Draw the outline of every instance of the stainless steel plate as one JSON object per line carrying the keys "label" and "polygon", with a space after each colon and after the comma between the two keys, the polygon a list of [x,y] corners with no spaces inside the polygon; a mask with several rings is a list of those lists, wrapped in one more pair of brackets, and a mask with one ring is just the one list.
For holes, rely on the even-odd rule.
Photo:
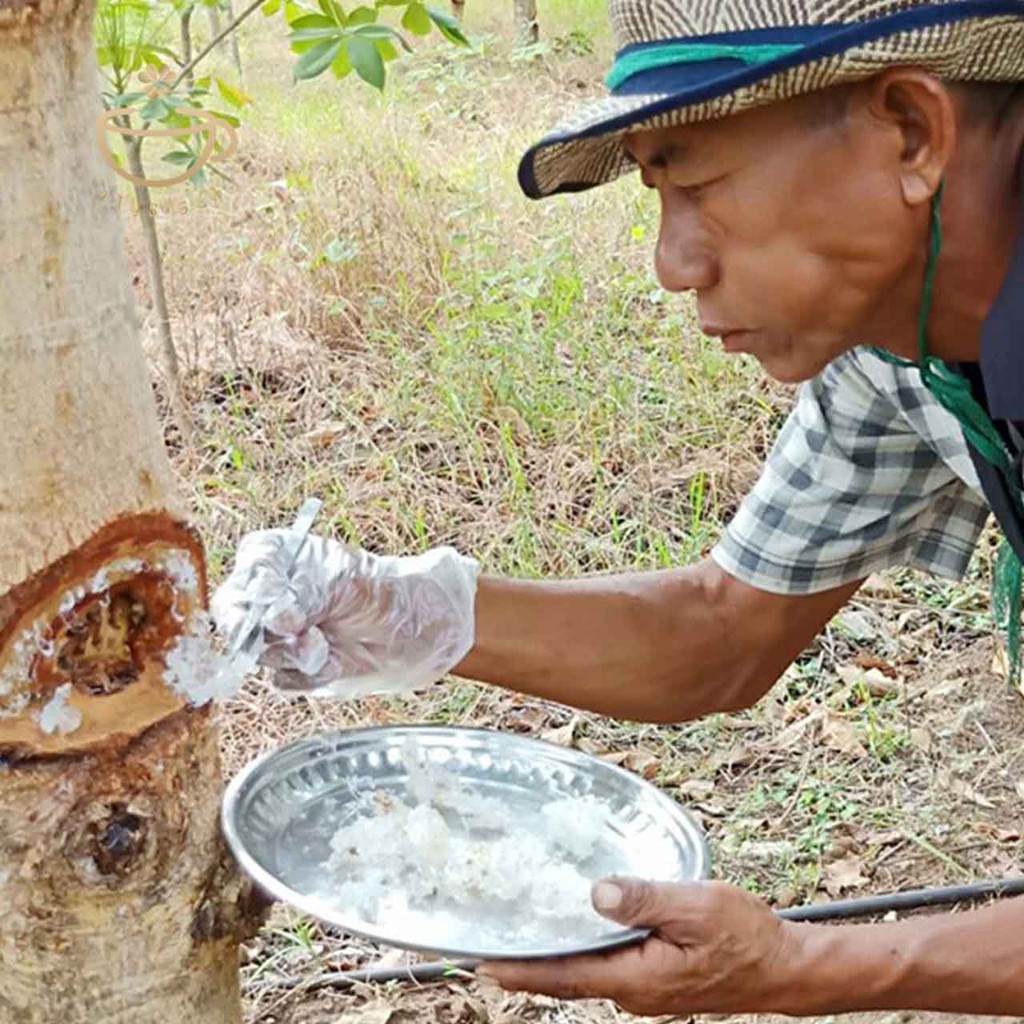
{"label": "stainless steel plate", "polygon": [[569,934],[533,929],[539,915],[525,902],[471,906],[441,903],[401,922],[352,912],[332,899],[340,880],[326,868],[335,831],[366,814],[368,795],[410,804],[410,751],[420,762],[452,774],[465,792],[500,802],[512,811],[518,829],[536,828],[542,805],[566,797],[588,797],[600,802],[603,821],[599,838],[583,861],[571,865],[589,880],[623,874],[670,882],[708,878],[710,866],[707,846],[696,822],[669,797],[635,775],[583,753],[522,736],[495,731],[428,726],[403,726],[360,729],[308,738],[252,761],[231,783],[224,798],[222,819],[225,836],[242,868],[270,895],[343,930],[394,946],[436,953],[491,959],[552,957],[605,949],[642,939],[646,932],[625,929],[599,918]]}

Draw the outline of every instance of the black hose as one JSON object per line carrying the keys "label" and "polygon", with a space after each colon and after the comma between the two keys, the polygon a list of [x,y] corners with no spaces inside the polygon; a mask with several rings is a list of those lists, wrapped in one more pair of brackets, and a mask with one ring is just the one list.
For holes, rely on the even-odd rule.
{"label": "black hose", "polygon": [[[776,912],[779,917],[792,921],[815,922],[880,916],[889,912],[935,906],[977,902],[985,899],[1024,894],[1024,876],[952,886],[911,890],[870,897],[782,909]],[[286,979],[270,984],[274,988],[347,988],[359,983],[380,984],[393,981],[409,981],[420,983],[446,977],[464,977],[475,969],[480,960],[457,960],[453,961],[430,961],[402,967],[372,968],[358,971],[326,973],[306,980]]]}
{"label": "black hose", "polygon": [[871,897],[789,908],[777,911],[778,916],[792,921],[823,921],[876,916],[894,911],[978,901],[982,899],[1024,894],[1024,877],[1018,877],[953,886],[912,890]]}

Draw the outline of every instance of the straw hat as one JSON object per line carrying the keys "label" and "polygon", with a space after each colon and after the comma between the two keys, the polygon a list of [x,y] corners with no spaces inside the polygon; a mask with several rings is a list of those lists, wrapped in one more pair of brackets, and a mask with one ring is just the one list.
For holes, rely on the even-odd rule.
{"label": "straw hat", "polygon": [[898,64],[925,68],[950,81],[1024,82],[1024,0],[610,0],[610,13],[618,50],[608,81],[609,96],[587,106],[529,150],[520,163],[519,182],[530,198],[583,190],[614,179],[634,166],[620,144],[625,131],[711,120],[815,90],[865,78]]}

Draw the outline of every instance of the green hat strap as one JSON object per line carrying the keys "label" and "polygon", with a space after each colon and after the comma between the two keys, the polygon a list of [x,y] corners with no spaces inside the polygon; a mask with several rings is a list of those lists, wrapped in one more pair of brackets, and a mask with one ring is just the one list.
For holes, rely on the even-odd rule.
{"label": "green hat strap", "polygon": [[[931,203],[931,222],[928,255],[918,325],[918,362],[914,363],[878,348],[872,351],[887,363],[919,369],[924,384],[944,408],[956,417],[968,442],[989,463],[1001,472],[1018,510],[1024,514],[1024,499],[1011,454],[988,413],[974,397],[967,379],[949,368],[944,362],[929,353],[927,342],[928,325],[934,294],[934,285],[942,243],[942,229],[940,211],[943,188],[941,184]],[[1021,640],[1022,582],[1024,574],[1020,560],[1004,536],[997,557],[993,575],[992,594],[993,614],[997,622],[1005,630],[1010,680],[1020,687],[1022,663]]]}

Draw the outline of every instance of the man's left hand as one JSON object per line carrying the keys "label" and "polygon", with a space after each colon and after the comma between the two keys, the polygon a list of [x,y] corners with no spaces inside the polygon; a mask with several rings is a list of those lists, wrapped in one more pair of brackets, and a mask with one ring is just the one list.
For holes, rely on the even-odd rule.
{"label": "man's left hand", "polygon": [[477,973],[495,980],[505,989],[527,991],[563,999],[603,998],[613,1000],[627,1012],[642,1015],[784,1011],[799,956],[799,931],[776,916],[764,903],[745,891],[723,883],[705,882],[682,884],[655,883],[629,879],[611,879],[594,885],[593,905],[604,916],[627,927],[651,928],[653,934],[643,943],[604,954],[525,962],[494,962],[483,965]]}

